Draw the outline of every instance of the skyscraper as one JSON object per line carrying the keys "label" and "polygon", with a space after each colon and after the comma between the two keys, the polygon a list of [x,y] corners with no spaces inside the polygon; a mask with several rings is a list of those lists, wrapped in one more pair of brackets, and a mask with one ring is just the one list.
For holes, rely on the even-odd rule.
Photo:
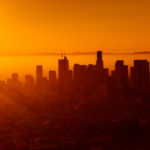
{"label": "skyscraper", "polygon": [[12,76],[12,81],[17,83],[18,81],[18,74],[17,73],[13,73]]}
{"label": "skyscraper", "polygon": [[85,87],[86,86],[87,78],[87,67],[88,66],[84,65],[75,64],[74,67],[74,85],[77,90],[77,87],[79,91],[81,89],[81,85],[83,87],[84,86]]}
{"label": "skyscraper", "polygon": [[103,78],[103,72],[104,74],[103,66],[102,53],[102,51],[97,51],[97,55],[96,68],[96,85],[98,89],[99,85],[103,84],[104,79]]}
{"label": "skyscraper", "polygon": [[50,70],[49,73],[49,81],[52,82],[56,80],[56,71],[54,70]]}
{"label": "skyscraper", "polygon": [[72,90],[73,86],[72,74],[72,70],[68,70],[67,72],[67,76],[65,86],[65,90],[70,91]]}
{"label": "skyscraper", "polygon": [[127,87],[128,79],[128,66],[126,65],[124,65],[124,61],[122,60],[117,60],[115,66],[115,70],[116,84],[117,87]]}
{"label": "skyscraper", "polygon": [[97,60],[99,60],[97,61],[102,60],[102,51],[97,51]]}
{"label": "skyscraper", "polygon": [[103,71],[103,76],[104,84],[107,84],[107,80],[109,72],[108,74],[109,71],[108,68],[104,68]]}
{"label": "skyscraper", "polygon": [[95,65],[91,64],[90,63],[87,67],[87,87],[90,93],[91,92],[94,90],[95,86]]}
{"label": "skyscraper", "polygon": [[136,87],[138,86],[138,71],[137,67],[130,67],[130,76],[131,86]]}
{"label": "skyscraper", "polygon": [[65,85],[67,81],[67,74],[69,70],[69,61],[68,61],[66,56],[65,55],[64,59],[59,59],[58,62],[58,73],[59,83],[60,89],[64,89],[65,87]]}
{"label": "skyscraper", "polygon": [[79,90],[80,86],[80,79],[79,81],[80,77],[80,65],[78,64],[74,64],[73,71],[73,82],[74,80],[73,84],[73,88],[77,90]]}
{"label": "skyscraper", "polygon": [[111,94],[115,94],[116,90],[116,78],[113,76],[108,76],[107,79],[107,93],[113,95]]}
{"label": "skyscraper", "polygon": [[79,80],[80,73],[79,64],[74,64],[73,71],[73,77],[75,81]]}
{"label": "skyscraper", "polygon": [[134,83],[137,87],[142,88],[148,88],[149,86],[149,62],[146,60],[134,60],[134,67],[130,69],[132,69],[130,76],[132,81],[132,83]]}
{"label": "skyscraper", "polygon": [[25,88],[33,88],[34,86],[34,79],[32,75],[25,75]]}
{"label": "skyscraper", "polygon": [[36,84],[38,85],[42,84],[43,76],[43,70],[42,65],[38,65],[37,67],[36,65]]}

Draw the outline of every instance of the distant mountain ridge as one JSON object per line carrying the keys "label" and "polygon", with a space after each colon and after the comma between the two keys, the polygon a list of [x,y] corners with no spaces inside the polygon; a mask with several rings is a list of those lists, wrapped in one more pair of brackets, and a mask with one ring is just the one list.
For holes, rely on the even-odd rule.
{"label": "distant mountain ridge", "polygon": [[[10,54],[4,53],[0,53],[0,56],[42,56],[57,55],[61,55],[61,53],[34,53],[20,54],[8,53]],[[115,53],[103,52],[104,55],[116,55],[131,54],[150,54],[150,51],[144,51],[142,52],[127,53]],[[71,53],[65,53],[65,55],[96,55],[96,52],[73,52]]]}

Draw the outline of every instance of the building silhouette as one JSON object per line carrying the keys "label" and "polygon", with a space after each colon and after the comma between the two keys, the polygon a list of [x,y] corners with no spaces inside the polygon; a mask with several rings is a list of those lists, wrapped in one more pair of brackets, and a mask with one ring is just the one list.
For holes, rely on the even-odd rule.
{"label": "building silhouette", "polygon": [[131,71],[130,74],[131,84],[136,87],[141,88],[148,88],[149,86],[149,62],[146,60],[134,60],[134,67],[131,67],[130,70]]}
{"label": "building silhouette", "polygon": [[76,90],[80,88],[80,68],[79,64],[74,64],[73,71],[73,86],[75,90],[76,88]]}
{"label": "building silhouette", "polygon": [[58,71],[59,85],[60,89],[65,89],[65,85],[67,81],[67,79],[69,68],[69,61],[68,61],[66,56],[64,56],[64,59],[59,59],[58,62]]}
{"label": "building silhouette", "polygon": [[7,79],[7,85],[12,88],[16,90],[20,90],[22,86],[22,83],[18,81],[18,73],[12,73],[11,78],[9,79]]}
{"label": "building silhouette", "polygon": [[122,60],[117,60],[115,66],[115,70],[116,84],[117,87],[121,87],[126,88],[128,83],[128,66],[126,65],[124,65],[124,61]]}
{"label": "building silhouette", "polygon": [[94,90],[95,88],[95,82],[96,84],[95,76],[96,70],[96,66],[92,64],[89,64],[87,67],[87,88],[88,92],[90,92]]}
{"label": "building silhouette", "polygon": [[32,75],[25,75],[25,86],[24,84],[25,88],[33,88],[34,86],[34,79]]}
{"label": "building silhouette", "polygon": [[67,73],[66,83],[65,86],[65,90],[70,91],[72,91],[73,87],[73,77],[72,79],[73,74],[72,70],[68,70]]}
{"label": "building silhouette", "polygon": [[102,51],[97,51],[97,55],[96,66],[96,85],[97,89],[101,84],[102,86],[104,79],[104,73],[103,64],[102,55]]}
{"label": "building silhouette", "polygon": [[115,77],[115,70],[112,70],[111,72],[111,76]]}
{"label": "building silhouette", "polygon": [[116,94],[116,78],[113,76],[108,76],[107,79],[107,94],[113,95]]}
{"label": "building silhouette", "polygon": [[85,88],[87,84],[87,67],[88,66],[84,65],[75,64],[74,67],[73,71],[74,73],[74,85],[75,89],[82,90],[82,92]]}
{"label": "building silhouette", "polygon": [[50,70],[49,73],[49,81],[52,82],[56,80],[56,71],[54,70]]}
{"label": "building silhouette", "polygon": [[36,83],[39,87],[40,86],[43,84],[43,70],[42,65],[37,65],[36,68]]}
{"label": "building silhouette", "polygon": [[18,81],[18,74],[17,73],[13,73],[12,76],[12,81],[17,83]]}
{"label": "building silhouette", "polygon": [[103,83],[106,84],[107,84],[107,80],[109,73],[109,72],[108,68],[104,68],[103,71]]}

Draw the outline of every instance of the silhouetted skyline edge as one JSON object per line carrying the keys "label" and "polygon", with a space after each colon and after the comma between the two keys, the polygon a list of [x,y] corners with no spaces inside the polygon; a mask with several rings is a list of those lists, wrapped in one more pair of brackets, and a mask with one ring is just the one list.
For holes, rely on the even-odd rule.
{"label": "silhouetted skyline edge", "polygon": [[[42,56],[57,55],[61,55],[61,53],[33,53],[21,54],[7,53],[9,54],[4,53],[0,53],[0,56]],[[127,55],[132,54],[130,55],[135,54],[150,54],[150,51],[144,51],[142,52],[127,53],[115,53],[103,52],[104,55],[123,55],[126,54],[124,55],[129,54]],[[65,55],[96,55],[96,52],[73,52],[71,53],[65,53]]]}

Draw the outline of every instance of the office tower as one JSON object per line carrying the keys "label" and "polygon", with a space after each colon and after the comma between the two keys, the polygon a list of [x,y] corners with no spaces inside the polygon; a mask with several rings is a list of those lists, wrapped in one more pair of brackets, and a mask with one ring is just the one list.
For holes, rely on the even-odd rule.
{"label": "office tower", "polygon": [[114,93],[115,95],[116,89],[116,78],[113,76],[108,76],[107,79],[107,94],[113,95]]}
{"label": "office tower", "polygon": [[115,77],[115,70],[112,70],[111,72],[111,76]]}
{"label": "office tower", "polygon": [[104,75],[107,76],[108,76],[108,68],[104,68]]}
{"label": "office tower", "polygon": [[60,89],[65,89],[65,85],[67,81],[67,75],[69,68],[69,61],[68,61],[66,56],[65,55],[64,59],[59,59],[58,62],[58,73],[59,83]]}
{"label": "office tower", "polygon": [[52,70],[50,70],[49,73],[49,81],[52,82],[56,80],[56,71]]}
{"label": "office tower", "polygon": [[124,73],[124,81],[123,86],[126,87],[127,87],[128,83],[128,65],[124,65],[124,71],[123,69]]}
{"label": "office tower", "polygon": [[80,88],[84,89],[82,88],[86,86],[87,78],[87,66],[85,65],[74,64],[74,70],[73,68],[74,78],[74,88],[80,90],[82,89]]}
{"label": "office tower", "polygon": [[115,68],[115,72],[116,82],[116,86],[119,87],[127,87],[128,79],[128,66],[124,65],[124,61],[122,60],[118,60],[117,62],[116,60]]}
{"label": "office tower", "polygon": [[13,73],[12,76],[12,81],[17,83],[18,81],[18,74],[17,73]]}
{"label": "office tower", "polygon": [[103,66],[102,53],[101,51],[97,51],[97,55],[96,68],[96,82],[97,80],[96,85],[98,89],[99,85],[103,84],[104,79],[103,76]]}
{"label": "office tower", "polygon": [[79,65],[79,70],[80,74],[79,79],[80,89],[78,90],[81,90],[85,95],[85,93],[87,90],[87,66],[85,65]]}
{"label": "office tower", "polygon": [[80,76],[80,68],[79,64],[74,64],[73,71],[73,88],[77,90],[79,90],[80,86],[80,80],[79,82]]}
{"label": "office tower", "polygon": [[116,85],[118,86],[121,86],[122,88],[123,84],[123,75],[124,77],[123,72],[124,68],[123,70],[124,62],[123,60],[119,60],[117,62],[116,60],[115,69]]}
{"label": "office tower", "polygon": [[79,69],[80,67],[80,75],[79,79],[82,84],[86,84],[87,78],[87,66],[85,65],[80,65]]}
{"label": "office tower", "polygon": [[108,71],[108,68],[104,68],[103,71],[103,79],[104,77],[103,81],[104,79],[104,84],[107,84]]}
{"label": "office tower", "polygon": [[102,51],[97,51],[97,60],[102,60]]}
{"label": "office tower", "polygon": [[25,88],[33,88],[34,86],[34,80],[33,76],[29,75],[25,75]]}
{"label": "office tower", "polygon": [[[146,60],[134,60],[134,68],[133,66],[132,71],[130,76],[131,76],[132,83],[136,83],[134,84],[138,86],[136,87],[143,88],[148,88],[149,86],[149,62]],[[135,79],[135,80],[133,79],[134,77]]]}
{"label": "office tower", "polygon": [[101,51],[97,51],[97,59],[96,64],[98,68],[96,69],[103,69],[103,63],[102,56],[102,52]]}
{"label": "office tower", "polygon": [[12,84],[13,86],[13,82],[12,79],[7,79],[7,85],[11,86]]}
{"label": "office tower", "polygon": [[73,86],[72,74],[72,70],[68,70],[67,73],[66,83],[65,86],[65,90],[70,91],[72,90]]}
{"label": "office tower", "polygon": [[42,80],[43,76],[43,70],[42,65],[38,65],[37,67],[36,65],[36,84],[38,85],[42,85],[42,82],[43,78]]}
{"label": "office tower", "polygon": [[92,92],[95,88],[95,65],[89,64],[87,67],[87,87],[89,92]]}
{"label": "office tower", "polygon": [[74,81],[75,80],[79,80],[80,73],[79,64],[74,64],[73,71],[74,76],[73,74]]}
{"label": "office tower", "polygon": [[16,90],[20,90],[22,86],[21,82],[18,82],[18,74],[17,73],[13,73],[12,76],[12,78],[11,79],[7,79],[7,85],[8,85],[12,88]]}
{"label": "office tower", "polygon": [[133,87],[137,87],[138,85],[138,71],[137,67],[130,67],[130,78],[131,84]]}
{"label": "office tower", "polygon": [[43,77],[42,80],[42,86],[44,90],[47,90],[47,88],[50,88],[48,87],[49,85],[47,78],[48,77]]}

